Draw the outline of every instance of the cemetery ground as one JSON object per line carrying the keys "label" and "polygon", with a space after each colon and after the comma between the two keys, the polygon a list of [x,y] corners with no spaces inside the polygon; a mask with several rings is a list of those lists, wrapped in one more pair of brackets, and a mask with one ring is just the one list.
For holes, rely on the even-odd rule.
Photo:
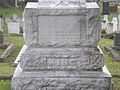
{"label": "cemetery ground", "polygon": [[[23,36],[15,35],[7,35],[7,30],[6,25],[2,28],[4,28],[4,42],[9,43],[13,43],[15,44],[15,48],[12,52],[4,61],[5,62],[0,63],[0,76],[12,76],[15,69],[14,65],[13,67],[13,62],[14,62],[19,52],[24,44]],[[110,39],[101,39],[101,42],[100,40],[99,44],[104,54],[104,57],[105,63],[107,66],[112,75],[116,75],[120,76],[120,62],[118,62],[114,61],[114,59],[110,57],[109,52],[106,52],[104,49],[105,46],[113,46],[113,43],[114,41]],[[14,14],[14,13],[18,15],[18,16],[22,16],[22,10],[18,10],[14,8],[2,8],[4,9],[0,9],[0,14],[3,14],[3,17],[10,17],[12,20],[12,14]],[[11,90],[11,80],[0,80],[0,90]],[[113,79],[115,86],[115,90],[120,90],[120,77],[113,77]],[[109,20],[110,20],[114,17],[118,15],[120,15],[120,8],[119,11],[116,13],[114,13],[109,16]],[[119,54],[120,56],[120,51],[117,51]],[[0,53],[4,52],[0,50]]]}
{"label": "cemetery ground", "polygon": [[[6,58],[4,62],[0,63],[0,76],[9,76],[13,75],[13,73],[15,69],[15,66],[14,68],[13,63],[15,59],[18,54],[24,43],[23,37],[21,36],[7,36],[3,39],[5,39],[5,42],[10,43],[14,43],[15,44],[15,48],[12,52],[10,56],[9,54],[9,57]],[[0,90],[12,90],[10,89],[11,87],[10,88],[11,84],[9,80],[6,81],[2,80],[0,82]]]}
{"label": "cemetery ground", "polygon": [[[110,13],[109,18],[108,17],[109,21],[112,21],[113,17],[118,17],[119,14],[120,16],[120,8],[118,8],[118,12],[114,12]],[[103,4],[99,3],[101,14],[102,12],[102,5]],[[103,18],[103,15],[101,15],[101,18]],[[117,4],[120,6],[120,3]]]}

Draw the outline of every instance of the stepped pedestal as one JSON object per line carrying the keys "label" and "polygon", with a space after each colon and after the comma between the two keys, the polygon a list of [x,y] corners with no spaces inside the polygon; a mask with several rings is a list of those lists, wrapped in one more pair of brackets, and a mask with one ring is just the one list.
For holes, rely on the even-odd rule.
{"label": "stepped pedestal", "polygon": [[87,3],[83,0],[82,2],[75,0],[77,1],[61,1],[57,0],[53,1],[42,0],[38,2],[40,3],[28,3],[25,9],[24,14],[24,24],[25,28],[24,28],[26,47],[19,56],[20,62],[18,66],[17,67],[12,80],[12,89],[15,90],[111,90],[111,76],[109,72],[105,66],[104,67],[103,54],[101,50],[98,45],[98,43],[100,39],[100,29],[101,31],[99,7],[96,3]]}

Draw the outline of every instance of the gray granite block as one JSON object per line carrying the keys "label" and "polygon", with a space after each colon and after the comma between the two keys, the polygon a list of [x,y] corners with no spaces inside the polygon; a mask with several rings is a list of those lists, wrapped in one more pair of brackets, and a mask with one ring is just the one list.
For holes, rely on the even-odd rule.
{"label": "gray granite block", "polygon": [[98,48],[92,48],[83,47],[79,48],[27,48],[22,54],[20,58],[20,64],[24,72],[25,71],[30,71],[47,70],[79,70],[83,71],[83,70],[87,71],[91,70],[94,71],[98,71],[102,70],[103,64],[103,55],[102,51]]}
{"label": "gray granite block", "polygon": [[37,3],[28,3],[25,9],[24,14],[24,36],[26,43],[26,47],[22,49],[21,54],[17,57],[20,62],[14,74],[12,81],[12,89],[15,90],[111,90],[111,76],[109,72],[105,66],[103,69],[104,63],[103,58],[103,54],[101,50],[98,46],[98,43],[100,39],[100,32],[101,28],[100,19],[100,14],[98,5],[94,2],[90,3],[86,3],[85,0],[39,0],[39,4]]}
{"label": "gray granite block", "polygon": [[86,3],[86,5],[84,6],[59,6],[51,7],[47,6],[41,7],[43,6],[38,5],[38,3],[28,3],[25,9],[24,13],[24,17],[25,23],[24,21],[25,31],[25,38],[27,46],[32,47],[38,46],[41,47],[64,47],[87,46],[96,47],[100,38],[100,32],[101,28],[100,19],[99,13],[100,15],[99,8],[96,3]]}
{"label": "gray granite block", "polygon": [[12,88],[14,90],[111,90],[111,76],[105,66],[103,69],[103,72],[99,72],[93,71],[95,72],[90,71],[88,72],[72,71],[48,71],[32,72],[22,72],[22,70],[18,64],[18,66],[15,73],[13,77]]}

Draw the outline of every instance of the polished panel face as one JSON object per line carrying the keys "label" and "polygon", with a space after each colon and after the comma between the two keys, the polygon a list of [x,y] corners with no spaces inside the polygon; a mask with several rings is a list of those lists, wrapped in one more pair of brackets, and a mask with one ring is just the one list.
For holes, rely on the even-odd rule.
{"label": "polished panel face", "polygon": [[39,16],[38,19],[38,42],[61,42],[72,41],[70,42],[79,41],[81,39],[85,39],[85,36],[86,32],[85,34],[86,23],[85,25],[86,21],[85,16]]}

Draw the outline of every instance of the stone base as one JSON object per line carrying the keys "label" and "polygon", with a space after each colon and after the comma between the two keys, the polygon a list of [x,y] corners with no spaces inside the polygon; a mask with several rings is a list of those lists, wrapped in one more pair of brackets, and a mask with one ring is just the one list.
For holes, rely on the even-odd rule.
{"label": "stone base", "polygon": [[76,48],[36,48],[38,47],[32,48],[26,46],[24,47],[23,47],[21,51],[16,60],[16,62],[19,61],[20,63],[20,67],[21,67],[23,71],[34,71],[55,70],[59,71],[58,70],[62,71],[66,70],[69,71],[67,70],[88,71],[102,71],[102,67],[104,66],[103,59],[103,54],[100,48],[99,47],[97,48],[84,47]]}
{"label": "stone base", "polygon": [[22,72],[22,68],[21,70],[20,65],[18,65],[18,66],[13,77],[12,82],[12,90],[112,90],[111,85],[111,76],[109,72],[106,67],[103,68],[103,72],[99,72],[95,71],[93,72],[89,71],[87,72],[71,71],[48,71],[32,72]]}

